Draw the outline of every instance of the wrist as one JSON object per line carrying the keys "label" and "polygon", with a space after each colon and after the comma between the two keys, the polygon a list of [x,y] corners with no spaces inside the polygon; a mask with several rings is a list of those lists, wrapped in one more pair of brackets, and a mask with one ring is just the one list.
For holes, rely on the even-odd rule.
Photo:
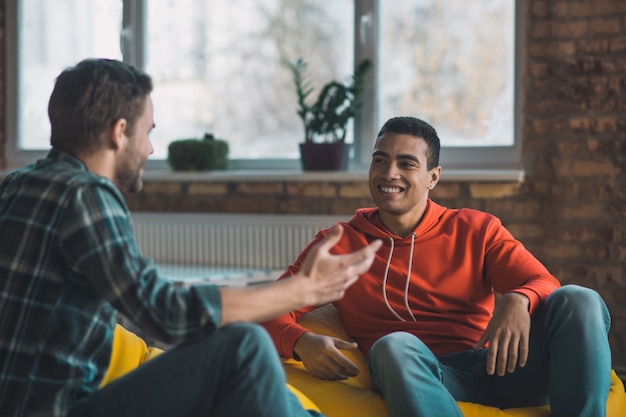
{"label": "wrist", "polygon": [[509,300],[515,300],[515,302],[520,303],[528,310],[530,309],[530,301],[528,297],[524,294],[516,292],[512,292],[505,294],[504,297],[508,297]]}

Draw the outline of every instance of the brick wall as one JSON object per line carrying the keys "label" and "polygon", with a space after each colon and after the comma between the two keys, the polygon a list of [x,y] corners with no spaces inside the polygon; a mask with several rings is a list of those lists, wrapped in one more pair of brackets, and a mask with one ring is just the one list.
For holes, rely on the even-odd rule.
{"label": "brick wall", "polygon": [[[435,201],[450,207],[472,207],[493,213],[564,283],[575,283],[597,289],[606,301],[613,318],[610,338],[615,366],[626,368],[626,240],[626,0],[527,0],[528,8],[522,69],[524,73],[523,144],[526,180],[522,183],[443,182],[431,193]],[[350,214],[359,207],[372,205],[365,181],[340,182],[246,181],[179,182],[147,180],[144,190],[139,194],[127,196],[130,207],[139,210],[230,212]]]}

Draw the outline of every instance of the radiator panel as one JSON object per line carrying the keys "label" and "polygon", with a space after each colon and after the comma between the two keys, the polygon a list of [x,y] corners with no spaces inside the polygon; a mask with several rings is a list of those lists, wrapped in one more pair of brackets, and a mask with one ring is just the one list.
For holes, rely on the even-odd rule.
{"label": "radiator panel", "polygon": [[329,227],[338,222],[347,220],[346,216],[231,214],[163,213],[152,213],[136,212],[131,215],[136,240],[143,253],[154,259],[164,276],[189,283],[201,281],[209,281],[224,285],[245,285],[273,280],[291,264],[319,230]]}

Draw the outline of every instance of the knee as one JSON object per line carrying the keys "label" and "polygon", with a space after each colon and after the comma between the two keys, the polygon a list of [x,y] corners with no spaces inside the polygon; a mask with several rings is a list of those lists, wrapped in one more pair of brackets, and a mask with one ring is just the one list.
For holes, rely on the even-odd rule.
{"label": "knee", "polygon": [[261,364],[265,368],[281,368],[279,356],[273,342],[265,329],[261,325],[246,323],[237,323],[220,328],[215,336],[219,339],[225,354],[230,358],[234,359],[236,363],[246,366],[250,364]]}
{"label": "knee", "polygon": [[605,303],[599,294],[595,290],[576,285],[564,285],[553,292],[546,300],[547,307],[552,311],[556,311],[567,314],[567,320],[571,322],[586,322],[590,321],[603,324],[608,329],[610,322],[610,315]]}
{"label": "knee", "polygon": [[269,347],[273,349],[273,343],[266,330],[260,325],[248,323],[235,323],[223,327],[218,330],[218,337],[222,337],[224,340],[234,344],[237,346],[242,345],[249,346],[254,349],[265,349]]}
{"label": "knee", "polygon": [[378,339],[369,352],[367,360],[374,387],[384,393],[386,388],[394,387],[399,383],[415,378],[430,383],[441,380],[441,371],[437,357],[430,350],[418,337],[406,332],[395,332]]}
{"label": "knee", "polygon": [[395,332],[384,336],[377,340],[372,347],[368,355],[368,361],[372,364],[380,364],[385,367],[396,365],[402,367],[406,366],[407,361],[417,362],[438,362],[435,356],[430,350],[418,337],[406,332]]}

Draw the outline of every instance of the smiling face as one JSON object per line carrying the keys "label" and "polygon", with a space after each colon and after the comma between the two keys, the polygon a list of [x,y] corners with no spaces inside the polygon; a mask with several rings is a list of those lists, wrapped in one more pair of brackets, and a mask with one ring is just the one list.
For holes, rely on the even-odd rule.
{"label": "smiling face", "polygon": [[426,207],[429,192],[436,184],[440,177],[441,168],[438,166],[428,171],[427,165],[428,145],[422,138],[400,133],[387,132],[377,139],[369,171],[369,186],[372,197],[379,208],[381,221],[393,233],[400,236],[406,236],[414,229],[421,219]]}

